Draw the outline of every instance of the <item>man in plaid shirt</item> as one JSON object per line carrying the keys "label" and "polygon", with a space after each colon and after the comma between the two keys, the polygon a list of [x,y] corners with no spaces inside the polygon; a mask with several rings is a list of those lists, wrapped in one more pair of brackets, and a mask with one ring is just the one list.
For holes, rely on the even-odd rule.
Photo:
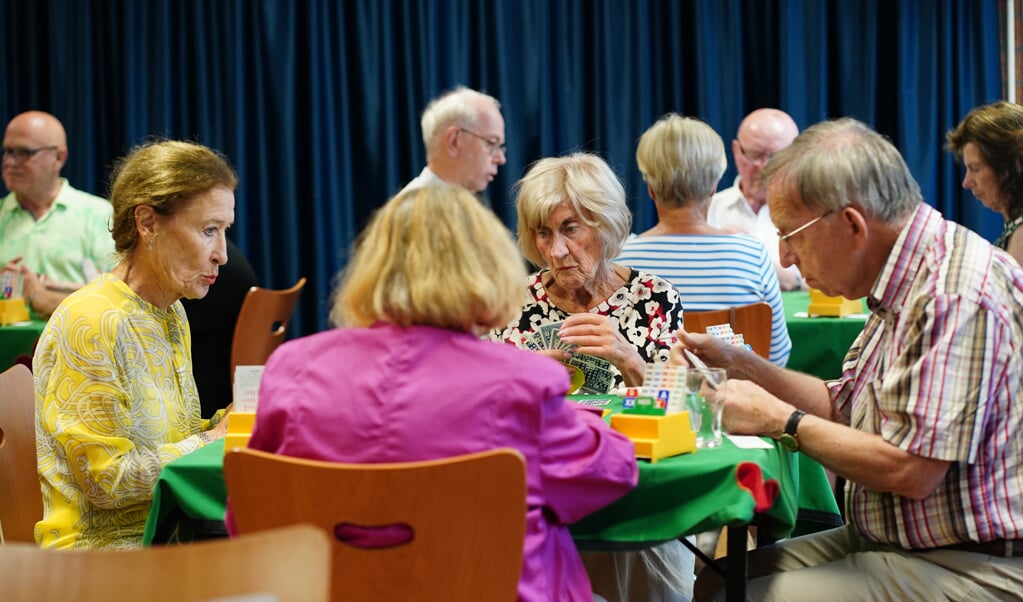
{"label": "man in plaid shirt", "polygon": [[[1023,271],[1013,258],[922,202],[920,190],[895,146],[860,122],[843,119],[814,125],[772,158],[765,171],[771,217],[778,228],[781,264],[798,266],[810,285],[831,295],[867,299],[872,315],[845,358],[841,378],[828,382],[781,368],[703,335],[680,333],[675,358],[685,346],[711,364],[727,367],[731,378],[718,392],[725,399],[724,422],[728,432],[772,436],[788,448],[801,451],[849,481],[846,492],[847,526],[787,541],[751,553],[749,593],[754,600],[1000,600],[1018,597],[1023,590],[1023,433]],[[697,584],[698,600],[720,595],[718,577],[705,570]]]}

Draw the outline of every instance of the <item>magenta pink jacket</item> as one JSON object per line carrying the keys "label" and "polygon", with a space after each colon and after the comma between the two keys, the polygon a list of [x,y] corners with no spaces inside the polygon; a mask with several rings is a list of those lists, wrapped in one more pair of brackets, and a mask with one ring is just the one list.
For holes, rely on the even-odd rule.
{"label": "magenta pink jacket", "polygon": [[381,323],[369,328],[331,330],[284,344],[269,358],[261,384],[256,425],[249,446],[256,449],[316,460],[377,463],[426,460],[503,447],[518,448],[527,460],[527,519],[523,567],[518,592],[519,600],[592,600],[590,584],[567,526],[626,494],[638,481],[632,443],[591,413],[577,410],[563,398],[569,384],[565,368],[551,359],[504,344],[480,340],[469,334],[428,327],[401,328]]}

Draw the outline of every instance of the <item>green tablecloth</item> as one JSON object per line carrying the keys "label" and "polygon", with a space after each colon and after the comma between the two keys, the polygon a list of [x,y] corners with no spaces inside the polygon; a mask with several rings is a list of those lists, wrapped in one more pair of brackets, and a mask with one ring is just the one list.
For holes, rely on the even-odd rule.
{"label": "green tablecloth", "polygon": [[[847,351],[864,326],[866,319],[862,315],[842,318],[805,316],[809,302],[809,291],[790,291],[782,293],[782,297],[789,334],[792,341],[792,349],[787,368],[814,375],[826,380],[838,378],[841,374],[841,365]],[[795,316],[802,311],[802,316]]]}
{"label": "green tablecloth", "polygon": [[29,322],[0,326],[0,371],[4,371],[12,366],[16,358],[20,355],[31,355],[35,343],[46,324],[44,320],[31,320]]}
{"label": "green tablecloth", "polygon": [[[611,547],[638,547],[731,524],[748,523],[754,518],[754,498],[735,483],[735,469],[739,462],[753,462],[761,468],[765,479],[776,479],[782,491],[768,512],[776,538],[840,525],[835,499],[820,465],[798,454],[789,453],[776,444],[770,449],[740,450],[727,440],[722,447],[665,459],[655,464],[640,460],[639,486],[624,498],[574,525],[572,531],[581,547],[596,549]],[[226,490],[222,476],[223,442],[215,442],[165,466],[158,480],[144,536],[145,544],[166,542],[178,533],[179,525],[195,521],[222,521],[225,510]],[[620,406],[620,399],[611,403]]]}

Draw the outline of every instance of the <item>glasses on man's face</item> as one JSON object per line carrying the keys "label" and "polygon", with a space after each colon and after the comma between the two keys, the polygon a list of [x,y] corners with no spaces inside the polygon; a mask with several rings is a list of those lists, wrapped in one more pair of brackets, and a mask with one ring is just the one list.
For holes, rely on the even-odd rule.
{"label": "glasses on man's face", "polygon": [[21,164],[42,151],[57,150],[58,146],[45,146],[36,148],[12,147],[2,147],[2,159],[6,160],[9,156],[15,164]]}
{"label": "glasses on man's face", "polygon": [[458,129],[462,132],[469,134],[484,142],[487,146],[489,152],[492,156],[499,151],[502,153],[506,153],[507,147],[507,142],[501,142],[495,138],[489,138],[481,135],[471,130],[460,127]]}
{"label": "glasses on man's face", "polygon": [[771,152],[759,151],[747,151],[743,146],[741,142],[737,140],[741,153],[750,163],[765,163],[770,160],[773,155]]}
{"label": "glasses on man's face", "polygon": [[826,212],[796,228],[789,233],[783,234],[779,231],[777,232],[778,236],[778,242],[780,243],[788,241],[792,237],[805,230],[824,218],[835,212],[833,209]]}

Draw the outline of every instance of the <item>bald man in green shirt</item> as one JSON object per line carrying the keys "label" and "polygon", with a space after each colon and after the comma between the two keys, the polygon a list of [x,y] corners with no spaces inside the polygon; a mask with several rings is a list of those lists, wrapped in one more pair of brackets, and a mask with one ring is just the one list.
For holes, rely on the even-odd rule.
{"label": "bald man in green shirt", "polygon": [[68,293],[112,266],[114,261],[114,243],[109,228],[112,212],[111,204],[104,199],[75,189],[59,174],[68,157],[65,129],[54,116],[41,111],[28,111],[15,116],[7,125],[2,146],[2,171],[4,184],[10,193],[0,201],[0,263],[6,271],[20,272],[23,277],[23,294],[30,307],[40,316],[48,317]]}

